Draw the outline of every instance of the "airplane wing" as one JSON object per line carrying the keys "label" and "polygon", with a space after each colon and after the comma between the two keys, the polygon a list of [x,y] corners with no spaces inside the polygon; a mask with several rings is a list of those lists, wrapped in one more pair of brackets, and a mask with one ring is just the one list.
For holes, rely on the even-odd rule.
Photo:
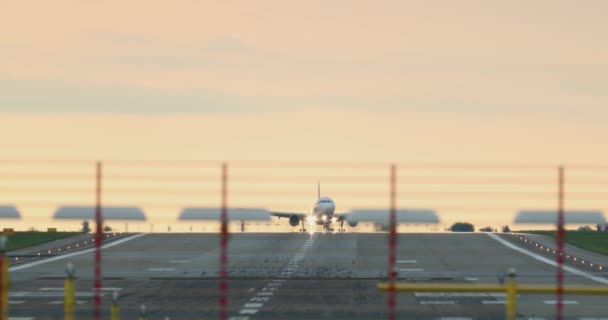
{"label": "airplane wing", "polygon": [[303,219],[310,215],[306,213],[287,212],[282,212],[272,211],[271,210],[270,215],[273,216],[281,218],[288,218],[292,216],[297,216],[301,219]]}

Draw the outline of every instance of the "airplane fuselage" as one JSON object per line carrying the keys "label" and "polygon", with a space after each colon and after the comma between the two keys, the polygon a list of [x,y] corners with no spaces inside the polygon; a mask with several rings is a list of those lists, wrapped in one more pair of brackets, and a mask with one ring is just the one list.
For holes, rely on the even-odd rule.
{"label": "airplane fuselage", "polygon": [[334,222],[335,204],[331,198],[327,197],[320,197],[315,204],[313,210],[313,214],[314,222],[319,225],[328,224]]}

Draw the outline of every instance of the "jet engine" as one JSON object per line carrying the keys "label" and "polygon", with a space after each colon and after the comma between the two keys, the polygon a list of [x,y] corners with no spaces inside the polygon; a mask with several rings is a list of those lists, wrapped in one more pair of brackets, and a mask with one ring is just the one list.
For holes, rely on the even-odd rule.
{"label": "jet engine", "polygon": [[294,215],[293,215],[289,217],[289,224],[294,227],[299,225],[300,221],[300,218],[298,216]]}
{"label": "jet engine", "polygon": [[358,221],[352,220],[347,220],[349,226],[352,227],[356,227],[358,225]]}

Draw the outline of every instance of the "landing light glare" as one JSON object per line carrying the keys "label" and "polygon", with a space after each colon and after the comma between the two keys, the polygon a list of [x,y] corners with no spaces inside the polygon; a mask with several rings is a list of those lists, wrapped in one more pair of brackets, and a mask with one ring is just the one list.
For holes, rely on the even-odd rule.
{"label": "landing light glare", "polygon": [[315,221],[314,217],[312,216],[308,216],[307,221],[309,225],[314,225]]}

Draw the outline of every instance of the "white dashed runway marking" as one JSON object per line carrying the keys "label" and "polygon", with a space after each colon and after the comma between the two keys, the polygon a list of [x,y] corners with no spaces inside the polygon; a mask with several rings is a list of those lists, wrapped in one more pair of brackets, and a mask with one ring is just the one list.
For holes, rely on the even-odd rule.
{"label": "white dashed runway marking", "polygon": [[168,272],[173,271],[176,269],[174,268],[150,268],[147,270],[154,272]]}
{"label": "white dashed runway marking", "polygon": [[[250,320],[251,317],[242,315],[255,315],[264,305],[264,303],[268,302],[274,294],[274,292],[280,288],[286,281],[285,279],[274,279],[263,288],[253,297],[246,303],[242,307],[239,311],[240,316],[229,317],[229,320]],[[315,240],[311,239],[305,241],[301,248],[287,264],[280,274],[280,277],[286,278],[290,278],[294,271],[296,271],[299,267],[299,262],[303,260],[305,256],[305,252],[312,248],[314,241]]]}
{"label": "white dashed runway marking", "polygon": [[[569,300],[565,300],[561,302],[565,305],[575,305],[580,303],[577,301]],[[557,301],[553,300],[546,300],[545,299],[544,304],[555,305],[558,303]]]}
{"label": "white dashed runway marking", "polygon": [[419,303],[423,305],[432,305],[430,304],[437,305],[453,305],[457,303],[455,301],[447,300],[438,300],[436,301],[420,301]]}

